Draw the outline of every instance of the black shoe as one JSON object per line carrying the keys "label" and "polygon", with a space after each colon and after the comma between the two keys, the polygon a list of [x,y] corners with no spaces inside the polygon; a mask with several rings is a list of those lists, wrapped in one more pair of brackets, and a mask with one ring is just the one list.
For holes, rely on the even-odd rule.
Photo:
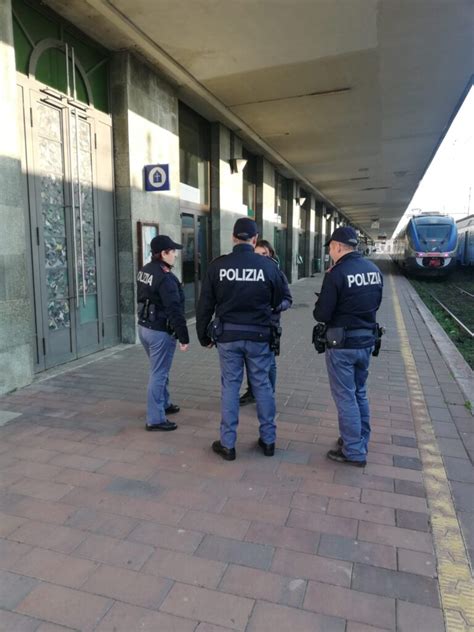
{"label": "black shoe", "polygon": [[250,390],[248,390],[240,397],[239,402],[240,406],[245,405],[256,402],[255,398]]}
{"label": "black shoe", "polygon": [[174,404],[170,404],[166,409],[165,407],[165,412],[167,415],[172,414],[178,413],[180,411],[180,407]]}
{"label": "black shoe", "polygon": [[236,454],[235,448],[227,448],[222,445],[220,441],[214,441],[212,445],[213,451],[221,456],[224,460],[231,461],[235,460]]}
{"label": "black shoe", "polygon": [[342,447],[343,445],[343,441],[342,437],[339,436],[336,443],[337,443],[337,446]]}
{"label": "black shoe", "polygon": [[341,449],[337,450],[329,450],[326,455],[328,459],[332,460],[337,462],[346,464],[361,468],[366,466],[366,461],[354,461],[347,458],[343,453]]}
{"label": "black shoe", "polygon": [[172,431],[177,429],[177,424],[168,420],[165,420],[165,421],[159,424],[146,424],[145,429],[148,431]]}
{"label": "black shoe", "polygon": [[262,450],[265,456],[269,456],[270,457],[274,455],[275,449],[275,445],[274,443],[270,444],[266,444],[260,437],[258,440],[258,445]]}

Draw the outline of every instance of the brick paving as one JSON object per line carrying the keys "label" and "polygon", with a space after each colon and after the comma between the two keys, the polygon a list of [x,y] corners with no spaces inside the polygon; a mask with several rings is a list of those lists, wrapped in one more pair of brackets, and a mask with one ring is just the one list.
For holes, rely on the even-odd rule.
{"label": "brick paving", "polygon": [[[431,632],[444,631],[430,518],[403,360],[400,352],[390,292],[388,287],[379,319],[389,328],[380,357],[373,360],[370,381],[373,433],[367,467],[362,470],[327,461],[325,455],[337,436],[337,416],[329,391],[323,356],[317,356],[310,343],[314,294],[321,282],[321,276],[293,284],[295,307],[285,315],[282,354],[278,361],[278,442],[275,457],[266,459],[256,448],[257,428],[254,406],[242,408],[236,462],[222,462],[209,447],[218,434],[220,381],[217,354],[200,348],[193,334],[190,353],[176,355],[171,382],[174,401],[182,406],[177,432],[161,435],[144,433],[147,364],[140,346],[127,348],[32,385],[0,400],[2,419],[9,420],[0,430],[0,630],[7,632],[57,632],[71,630],[106,632],[221,632],[232,630],[251,632],[376,632],[380,630]],[[467,547],[473,551],[474,471],[472,466],[474,423],[456,384],[409,298],[404,278],[394,277],[422,387],[447,472]]]}

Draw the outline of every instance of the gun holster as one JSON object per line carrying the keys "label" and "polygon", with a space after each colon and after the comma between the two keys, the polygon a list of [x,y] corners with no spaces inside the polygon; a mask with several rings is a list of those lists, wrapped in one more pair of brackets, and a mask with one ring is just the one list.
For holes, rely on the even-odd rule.
{"label": "gun holster", "polygon": [[215,345],[217,343],[219,338],[223,332],[223,325],[219,318],[217,317],[209,323],[207,330],[207,335]]}
{"label": "gun holster", "polygon": [[326,349],[326,335],[327,325],[323,323],[318,323],[313,327],[312,338],[312,342],[318,354],[324,353]]}
{"label": "gun holster", "polygon": [[274,354],[276,356],[280,355],[280,341],[282,333],[282,328],[278,325],[271,325],[270,344],[270,349]]}
{"label": "gun holster", "polygon": [[376,326],[375,335],[376,335],[374,347],[372,354],[372,356],[377,357],[379,354],[381,346],[382,338],[386,331],[385,327],[382,326],[377,323]]}

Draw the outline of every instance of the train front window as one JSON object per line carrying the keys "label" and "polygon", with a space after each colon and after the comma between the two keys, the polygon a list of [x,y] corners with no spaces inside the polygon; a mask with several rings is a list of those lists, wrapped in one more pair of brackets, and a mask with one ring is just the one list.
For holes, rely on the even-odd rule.
{"label": "train front window", "polygon": [[438,224],[424,225],[417,224],[416,226],[419,238],[422,243],[438,242],[443,243],[449,238],[452,229],[451,225]]}

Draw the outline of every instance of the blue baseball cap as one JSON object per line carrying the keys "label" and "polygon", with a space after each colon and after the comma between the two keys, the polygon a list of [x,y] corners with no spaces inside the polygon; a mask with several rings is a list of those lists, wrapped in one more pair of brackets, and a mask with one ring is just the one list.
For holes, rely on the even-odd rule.
{"label": "blue baseball cap", "polygon": [[153,254],[158,254],[166,250],[179,250],[184,249],[182,245],[174,242],[169,236],[165,235],[158,235],[152,239],[150,244],[150,248]]}
{"label": "blue baseball cap", "polygon": [[358,243],[358,239],[356,231],[352,227],[348,226],[344,226],[338,228],[334,231],[329,239],[325,242],[325,247],[329,246],[330,242],[334,241],[355,247]]}
{"label": "blue baseball cap", "polygon": [[258,228],[256,222],[250,218],[242,217],[237,220],[234,225],[233,232],[233,236],[238,239],[245,241],[250,239],[258,234]]}

